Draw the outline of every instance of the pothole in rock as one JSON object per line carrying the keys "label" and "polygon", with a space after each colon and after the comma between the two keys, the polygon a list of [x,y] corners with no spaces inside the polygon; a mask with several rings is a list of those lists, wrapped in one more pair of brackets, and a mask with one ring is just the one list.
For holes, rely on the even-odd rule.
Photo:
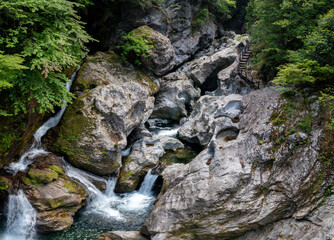
{"label": "pothole in rock", "polygon": [[218,133],[216,138],[217,140],[226,142],[234,140],[238,137],[239,131],[238,129],[234,128],[228,128],[223,130]]}

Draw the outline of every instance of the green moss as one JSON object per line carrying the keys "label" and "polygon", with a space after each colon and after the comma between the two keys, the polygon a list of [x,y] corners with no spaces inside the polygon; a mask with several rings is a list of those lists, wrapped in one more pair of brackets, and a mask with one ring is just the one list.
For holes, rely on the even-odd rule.
{"label": "green moss", "polygon": [[65,182],[64,187],[70,190],[70,192],[75,193],[76,191],[74,186],[68,183],[66,183]]}
{"label": "green moss", "polygon": [[252,165],[252,168],[255,169],[256,169],[259,164],[259,162],[258,161],[254,161]]}
{"label": "green moss", "polygon": [[56,165],[53,165],[49,166],[49,168],[56,172],[56,174],[57,172],[59,176],[64,177],[65,175],[61,167],[60,167]]}
{"label": "green moss", "polygon": [[9,188],[9,186],[4,180],[0,178],[0,190],[5,190]]}
{"label": "green moss", "polygon": [[54,171],[51,169],[30,169],[27,175],[31,179],[31,183],[41,183],[45,184],[49,183],[58,179],[58,173]]}
{"label": "green moss", "polygon": [[30,179],[24,176],[22,178],[21,176],[21,181],[26,185],[28,186],[32,184]]}
{"label": "green moss", "polygon": [[146,87],[148,87],[150,91],[150,95],[151,93],[152,95],[158,92],[159,89],[156,83],[155,83],[146,75],[140,71],[137,71],[137,74],[136,79],[138,82]]}
{"label": "green moss", "polygon": [[170,163],[184,163],[186,164],[190,162],[195,158],[197,154],[194,152],[186,148],[182,148],[184,149],[178,149],[174,151],[172,150],[166,150],[166,153],[162,156],[160,160],[161,162]]}
{"label": "green moss", "polygon": [[94,125],[94,120],[89,117],[85,114],[83,109],[84,105],[82,98],[78,98],[75,102],[68,107],[64,115],[58,137],[55,146],[64,154],[69,157],[73,161],[79,162],[83,159],[89,160],[89,157],[85,154],[83,150],[78,147],[77,141],[84,135],[88,135],[91,129]]}
{"label": "green moss", "polygon": [[64,205],[65,204],[63,199],[55,199],[57,198],[53,199],[46,200],[46,202],[51,208],[55,209]]}

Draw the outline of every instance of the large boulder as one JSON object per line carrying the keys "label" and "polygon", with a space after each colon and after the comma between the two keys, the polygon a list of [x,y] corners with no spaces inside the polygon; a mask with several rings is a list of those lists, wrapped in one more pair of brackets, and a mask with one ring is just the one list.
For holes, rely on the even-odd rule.
{"label": "large boulder", "polygon": [[[332,137],[325,128],[322,118],[319,113],[319,105],[317,101],[306,103],[302,96],[297,95],[292,99],[281,96],[281,92],[271,87],[251,93],[245,96],[242,103],[244,111],[239,123],[240,132],[235,140],[225,141],[213,139],[207,148],[198,155],[191,163],[177,168],[177,172],[171,166],[162,174],[167,181],[163,189],[164,193],[156,203],[153,211],[142,229],[142,233],[150,236],[152,240],[173,239],[230,239],[242,235],[251,230],[256,229],[286,218],[302,219],[310,214],[323,200],[324,191],[331,185],[332,169],[332,162],[327,160],[332,158]],[[326,235],[330,232],[327,228]]]}
{"label": "large boulder", "polygon": [[238,134],[239,130],[238,121],[241,114],[241,103],[243,96],[236,94],[232,94],[228,96],[202,96],[197,102],[194,109],[189,118],[181,127],[178,133],[180,138],[191,143],[207,146],[213,138],[222,138],[223,141],[235,138]]}
{"label": "large boulder", "polygon": [[160,158],[165,154],[165,150],[174,150],[184,148],[184,145],[180,141],[176,139],[171,137],[161,136],[156,136],[154,137],[145,137],[137,141],[133,144],[131,153],[125,160],[122,167],[118,181],[116,186],[115,191],[120,192],[130,192],[136,190],[140,182],[140,178],[144,176],[150,167],[151,168],[158,164]]}
{"label": "large boulder", "polygon": [[183,117],[189,116],[187,110],[194,105],[194,101],[200,97],[200,90],[194,87],[193,81],[188,78],[181,72],[177,72],[166,75],[161,82],[159,91],[156,96],[155,104],[153,114],[152,112],[151,118],[159,118],[168,119],[179,120]]}
{"label": "large boulder", "polygon": [[140,37],[144,39],[154,47],[147,51],[147,57],[141,57],[141,61],[147,69],[159,76],[161,76],[172,70],[175,64],[174,61],[175,54],[174,49],[171,44],[169,39],[165,36],[147,26],[142,26],[136,29],[135,29],[130,33],[135,37]]}
{"label": "large boulder", "polygon": [[130,66],[124,66],[117,55],[113,52],[104,53],[98,51],[95,55],[87,57],[85,62],[81,68],[74,83],[73,89],[77,95],[77,99],[67,108],[63,117],[60,123],[60,129],[55,145],[62,153],[66,155],[69,162],[77,167],[99,175],[110,175],[116,171],[121,165],[121,150],[127,146],[127,136],[136,128],[142,125],[149,117],[153,111],[154,103],[154,97],[151,96],[159,90],[156,84],[151,81],[151,79],[139,71],[134,69]]}
{"label": "large boulder", "polygon": [[25,176],[21,176],[22,187],[26,196],[32,205],[37,211],[36,225],[39,232],[50,232],[63,231],[72,225],[75,212],[83,206],[87,197],[86,193],[81,186],[67,177],[62,170],[60,158],[53,155],[43,155],[35,158],[32,167]]}
{"label": "large boulder", "polygon": [[[94,22],[101,25],[97,27],[97,33],[101,48],[106,48],[118,45],[121,38],[121,33],[124,32],[128,33],[134,29],[145,25],[169,38],[170,42],[174,49],[175,55],[174,62],[176,66],[190,59],[197,51],[207,47],[214,41],[217,31],[217,26],[214,19],[210,16],[201,24],[197,25],[194,22],[199,10],[198,3],[190,0],[164,0],[161,5],[144,10],[135,4],[120,4],[118,12],[121,20],[117,26],[113,25],[114,21],[108,21],[108,16],[103,16],[101,20]],[[112,29],[108,27],[108,25],[112,26]]]}

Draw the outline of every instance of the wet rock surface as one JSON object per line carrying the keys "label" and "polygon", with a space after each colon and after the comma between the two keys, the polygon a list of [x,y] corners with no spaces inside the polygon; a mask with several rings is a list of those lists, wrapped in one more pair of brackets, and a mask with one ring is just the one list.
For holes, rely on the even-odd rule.
{"label": "wet rock surface", "polygon": [[134,143],[132,150],[130,154],[125,160],[123,164],[117,184],[115,190],[118,192],[130,192],[136,190],[139,184],[141,178],[147,173],[148,169],[152,168],[158,164],[159,160],[164,154],[166,150],[174,150],[184,148],[184,145],[178,140],[174,138],[163,136],[156,136],[154,137],[146,137]]}
{"label": "wet rock surface", "polygon": [[32,167],[25,176],[21,176],[22,187],[26,196],[32,205],[37,210],[36,225],[38,231],[43,233],[61,231],[65,230],[71,226],[73,222],[73,217],[76,211],[82,207],[85,203],[87,196],[83,188],[78,184],[66,176],[62,170],[60,158],[53,155],[46,155],[42,156],[36,157]]}
{"label": "wet rock surface", "polygon": [[151,118],[164,118],[168,119],[179,120],[183,117],[188,116],[188,111],[194,104],[196,100],[200,97],[200,93],[199,89],[194,87],[193,81],[188,78],[181,72],[177,72],[165,76],[160,84],[160,88],[158,93],[156,96],[155,104],[153,114],[152,112]]}
{"label": "wet rock surface", "polygon": [[92,56],[88,57],[78,73],[78,75],[73,87],[78,97],[73,104],[68,107],[61,122],[58,138],[55,144],[61,152],[67,156],[69,162],[75,166],[99,175],[110,175],[116,171],[121,165],[121,150],[125,148],[127,144],[127,136],[136,128],[142,125],[149,117],[153,111],[154,103],[154,97],[151,96],[158,90],[156,84],[151,81],[151,79],[138,70],[134,70],[131,66],[123,66],[118,56],[114,52],[105,53],[99,52]]}

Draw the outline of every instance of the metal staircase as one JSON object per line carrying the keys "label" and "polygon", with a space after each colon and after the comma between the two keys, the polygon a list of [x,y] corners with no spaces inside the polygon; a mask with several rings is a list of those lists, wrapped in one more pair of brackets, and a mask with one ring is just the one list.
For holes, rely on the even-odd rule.
{"label": "metal staircase", "polygon": [[249,45],[248,46],[244,48],[240,55],[238,69],[238,73],[241,78],[254,88],[257,89],[259,89],[260,82],[255,80],[248,72],[247,68],[247,64],[251,55],[252,50]]}

